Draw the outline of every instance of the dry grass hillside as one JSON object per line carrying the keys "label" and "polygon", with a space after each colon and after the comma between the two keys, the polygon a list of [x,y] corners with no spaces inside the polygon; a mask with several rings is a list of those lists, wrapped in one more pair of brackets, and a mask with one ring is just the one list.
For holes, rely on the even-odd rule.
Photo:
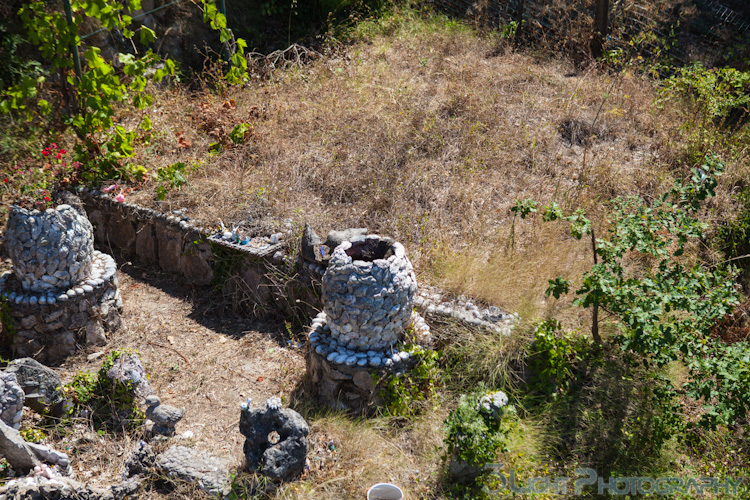
{"label": "dry grass hillside", "polygon": [[[465,25],[440,16],[426,19],[412,12],[360,25],[358,42],[335,46],[306,65],[292,65],[244,88],[212,92],[192,92],[182,89],[162,93],[153,118],[158,134],[137,160],[153,169],[179,161],[198,166],[189,177],[189,184],[159,204],[164,209],[187,208],[189,216],[211,223],[266,217],[309,222],[322,233],[334,228],[365,226],[404,241],[423,278],[514,310],[539,314],[540,287],[551,276],[577,273],[587,248],[561,235],[540,238],[533,226],[514,222],[509,209],[517,199],[556,200],[567,208],[584,207],[597,217],[603,216],[603,203],[617,195],[638,194],[648,197],[681,172],[669,139],[677,124],[669,111],[653,109],[653,83],[633,72],[610,73],[593,68],[577,72],[568,62],[535,57],[533,52],[512,50],[505,40],[493,35],[481,36]],[[237,123],[251,123],[246,143],[208,155],[209,145],[225,137]],[[153,190],[147,187],[130,198],[145,205],[155,205]]]}
{"label": "dry grass hillside", "polygon": [[[195,433],[188,444],[223,455],[241,465],[238,404],[248,395],[258,401],[277,394],[303,413],[311,425],[310,469],[297,481],[264,491],[256,477],[240,473],[234,480],[238,498],[313,499],[363,498],[369,485],[386,480],[401,485],[409,498],[458,498],[443,474],[444,423],[460,395],[482,382],[507,391],[520,411],[500,460],[526,474],[565,475],[592,457],[622,474],[656,468],[670,474],[725,474],[748,468],[743,438],[727,428],[697,437],[688,447],[671,440],[657,457],[644,453],[631,438],[654,415],[644,395],[649,380],[630,377],[618,347],[593,355],[591,366],[581,367],[574,349],[561,356],[585,373],[571,400],[512,391],[530,380],[526,365],[534,362],[531,324],[554,316],[570,331],[588,331],[591,313],[571,306],[571,299],[545,299],[547,280],[560,275],[575,281],[591,266],[591,241],[574,239],[561,226],[514,218],[511,208],[520,198],[559,203],[567,211],[584,208],[599,235],[605,232],[612,198],[636,194],[649,201],[689,173],[709,148],[723,155],[728,169],[704,218],[713,223],[733,218],[738,202],[731,196],[747,183],[747,148],[739,141],[696,142],[685,124],[691,110],[674,100],[657,107],[658,84],[633,65],[617,71],[593,65],[583,70],[547,51],[516,47],[498,33],[483,31],[445,16],[397,8],[377,19],[361,22],[348,33],[349,42],[330,41],[320,53],[296,46],[268,72],[268,59],[255,59],[249,84],[228,87],[209,70],[193,88],[183,85],[154,89],[151,141],[140,145],[131,163],[143,165],[153,174],[180,162],[187,165],[187,184],[167,190],[165,200],[157,199],[155,178],[122,186],[127,200],[167,212],[179,209],[202,225],[218,229],[220,222],[264,229],[290,219],[299,230],[308,222],[323,236],[331,229],[365,227],[403,242],[421,281],[521,314],[523,321],[511,338],[450,323],[432,326],[444,349],[437,389],[424,412],[406,417],[388,413],[365,419],[317,407],[298,389],[304,365],[302,353],[286,344],[300,335],[290,323],[263,324],[228,311],[207,288],[187,288],[152,269],[119,262],[127,328],[106,349],[134,348],[141,352],[154,385],[167,403],[189,407],[182,427]],[[50,431],[51,446],[72,446],[76,466],[92,483],[113,481],[137,436],[105,436],[98,447],[74,448],[77,436]],[[171,491],[152,487],[144,495],[154,498],[201,498],[196,488],[182,485]],[[83,353],[62,365],[66,376],[98,365]],[[689,249],[690,258],[720,259],[708,241]],[[136,127],[141,117],[123,110],[116,120],[127,127]],[[233,128],[245,122],[249,127],[243,142],[230,139]],[[676,380],[685,377],[685,367],[670,365],[663,371]],[[604,335],[615,330],[611,316],[602,317]],[[742,122],[729,132],[726,137],[747,133]]]}

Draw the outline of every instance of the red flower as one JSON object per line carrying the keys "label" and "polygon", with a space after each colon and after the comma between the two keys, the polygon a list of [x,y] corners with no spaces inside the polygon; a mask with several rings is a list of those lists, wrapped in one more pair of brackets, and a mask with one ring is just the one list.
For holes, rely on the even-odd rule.
{"label": "red flower", "polygon": [[64,149],[60,149],[60,154],[65,154],[68,152]]}
{"label": "red flower", "polygon": [[49,196],[44,196],[44,200],[48,202],[52,200],[51,199]]}
{"label": "red flower", "polygon": [[62,157],[63,156],[59,153],[57,153],[56,157],[59,161]]}
{"label": "red flower", "polygon": [[9,181],[9,180],[7,177],[3,179],[4,183],[8,183]]}
{"label": "red flower", "polygon": [[42,150],[42,152],[45,157],[50,155],[50,151],[46,148]]}

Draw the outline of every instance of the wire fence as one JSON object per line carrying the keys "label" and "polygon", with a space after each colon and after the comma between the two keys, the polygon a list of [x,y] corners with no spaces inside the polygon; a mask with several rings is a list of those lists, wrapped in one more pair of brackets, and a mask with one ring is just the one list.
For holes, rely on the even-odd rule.
{"label": "wire fence", "polygon": [[577,43],[579,48],[597,41],[604,50],[627,49],[646,55],[667,54],[684,63],[697,58],[713,64],[726,55],[727,48],[741,40],[747,42],[750,37],[750,10],[739,12],[724,5],[718,0],[693,0],[692,4],[672,0],[424,0],[439,10],[454,16],[472,19],[485,26],[503,27],[514,21],[525,36],[549,41],[570,48]]}

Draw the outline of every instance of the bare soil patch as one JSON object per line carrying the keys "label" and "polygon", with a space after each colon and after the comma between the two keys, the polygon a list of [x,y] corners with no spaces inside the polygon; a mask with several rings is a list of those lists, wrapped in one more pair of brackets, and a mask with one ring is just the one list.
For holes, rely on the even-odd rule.
{"label": "bare soil patch", "polygon": [[[87,359],[92,353],[117,349],[130,349],[138,352],[150,378],[152,387],[164,403],[186,409],[185,417],[177,424],[177,436],[191,430],[193,436],[188,439],[174,438],[184,444],[230,459],[233,467],[241,467],[244,459],[242,452],[243,437],[239,432],[239,404],[249,397],[257,404],[263,404],[268,397],[277,396],[288,402],[290,393],[297,387],[304,372],[304,361],[301,351],[288,346],[279,326],[248,319],[219,309],[211,301],[211,288],[187,288],[155,270],[124,264],[119,273],[124,312],[124,325],[101,351],[84,351],[66,361],[60,368],[64,383],[80,371],[97,371],[102,359]],[[79,477],[92,483],[110,484],[119,482],[123,464],[140,436],[95,435],[81,426],[75,426],[72,434],[51,445],[73,452],[73,467]]]}

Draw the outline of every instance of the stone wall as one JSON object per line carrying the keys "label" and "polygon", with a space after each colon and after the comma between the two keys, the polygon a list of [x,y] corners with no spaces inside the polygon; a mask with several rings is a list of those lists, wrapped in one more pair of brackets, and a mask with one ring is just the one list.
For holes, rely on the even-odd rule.
{"label": "stone wall", "polygon": [[221,284],[225,293],[236,295],[233,302],[244,309],[251,309],[254,314],[260,315],[269,310],[288,307],[287,292],[283,284],[271,277],[290,259],[282,252],[285,246],[278,238],[259,236],[245,245],[233,242],[181,214],[168,215],[132,204],[116,202],[113,197],[94,190],[79,193],[94,229],[95,242],[101,247],[118,250],[129,257],[145,263],[157,264],[164,271],[182,276],[186,282],[198,286]]}

